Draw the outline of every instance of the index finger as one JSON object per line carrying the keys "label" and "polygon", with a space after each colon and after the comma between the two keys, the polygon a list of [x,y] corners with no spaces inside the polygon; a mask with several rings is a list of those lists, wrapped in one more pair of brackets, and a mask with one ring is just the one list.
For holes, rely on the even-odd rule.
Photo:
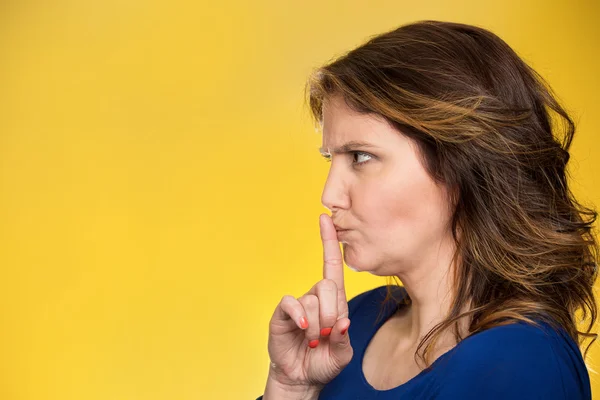
{"label": "index finger", "polygon": [[347,316],[348,309],[347,304],[344,281],[343,260],[334,224],[328,214],[320,214],[320,231],[323,247],[323,255],[324,259],[323,270],[323,278],[333,280],[336,284],[338,288],[338,312],[340,316]]}

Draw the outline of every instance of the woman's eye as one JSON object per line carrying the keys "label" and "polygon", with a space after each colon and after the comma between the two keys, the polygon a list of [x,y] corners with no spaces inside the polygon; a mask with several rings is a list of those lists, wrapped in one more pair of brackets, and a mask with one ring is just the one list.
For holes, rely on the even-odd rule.
{"label": "woman's eye", "polygon": [[[372,158],[374,157],[370,155],[370,154],[362,152],[361,152],[356,151],[348,153],[352,156],[353,160],[352,164],[356,166],[359,166],[366,163]],[[331,156],[329,155],[323,155],[324,158],[326,162],[331,162]],[[367,157],[367,159],[366,160],[363,158]],[[363,161],[360,160],[362,159]]]}
{"label": "woman's eye", "polygon": [[357,165],[361,165],[369,161],[372,157],[372,156],[366,153],[360,152],[353,152],[353,156],[355,156],[355,159],[359,159],[362,157],[364,160],[364,157],[369,157],[364,161],[357,161],[353,164]]}

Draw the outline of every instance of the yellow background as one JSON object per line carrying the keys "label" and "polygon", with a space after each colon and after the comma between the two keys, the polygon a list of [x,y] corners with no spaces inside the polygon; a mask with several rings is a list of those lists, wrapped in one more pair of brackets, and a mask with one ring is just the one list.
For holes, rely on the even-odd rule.
{"label": "yellow background", "polygon": [[[318,155],[319,139],[303,106],[303,85],[311,69],[363,42],[369,36],[420,19],[437,19],[477,24],[496,32],[548,79],[578,123],[570,165],[573,189],[582,201],[600,205],[599,74],[600,5],[597,1],[408,1],[234,1],[25,0],[0,2],[0,398],[8,400],[51,399],[121,400],[188,399],[254,399],[263,393],[268,368],[267,331],[273,309],[285,293],[299,297],[322,277],[318,215],[325,210],[319,201],[328,166]],[[385,283],[385,278],[345,270],[349,297]],[[596,398],[600,398],[600,377],[591,374]],[[600,364],[600,343],[592,353],[592,363]]]}

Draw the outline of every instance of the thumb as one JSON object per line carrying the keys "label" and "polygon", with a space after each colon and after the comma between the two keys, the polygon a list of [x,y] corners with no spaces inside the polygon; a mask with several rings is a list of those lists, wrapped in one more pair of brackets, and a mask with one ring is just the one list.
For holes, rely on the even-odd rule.
{"label": "thumb", "polygon": [[[338,319],[333,328],[330,337],[330,350],[333,356],[339,363],[341,367],[345,367],[351,360],[353,355],[353,350],[351,345],[349,331],[350,321],[347,317]],[[345,334],[341,334],[343,330]]]}

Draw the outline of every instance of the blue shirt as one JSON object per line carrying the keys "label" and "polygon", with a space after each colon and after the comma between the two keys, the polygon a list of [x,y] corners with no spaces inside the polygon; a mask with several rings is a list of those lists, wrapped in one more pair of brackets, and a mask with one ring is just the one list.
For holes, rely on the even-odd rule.
{"label": "blue shirt", "polygon": [[[386,285],[358,294],[348,302],[351,324],[349,330],[350,340],[354,351],[352,360],[339,375],[326,385],[320,393],[319,400],[347,399],[358,400],[383,400],[434,399],[441,400],[498,399],[591,400],[591,389],[589,376],[580,351],[577,345],[564,330],[555,330],[548,324],[540,322],[541,328],[522,322],[518,322],[488,329],[465,338],[456,346],[435,360],[432,365],[402,385],[386,390],[375,389],[367,382],[362,369],[362,362],[367,346],[377,331],[402,305],[395,305],[392,300],[382,306],[386,293]],[[393,286],[396,300],[406,295],[404,288]]]}

